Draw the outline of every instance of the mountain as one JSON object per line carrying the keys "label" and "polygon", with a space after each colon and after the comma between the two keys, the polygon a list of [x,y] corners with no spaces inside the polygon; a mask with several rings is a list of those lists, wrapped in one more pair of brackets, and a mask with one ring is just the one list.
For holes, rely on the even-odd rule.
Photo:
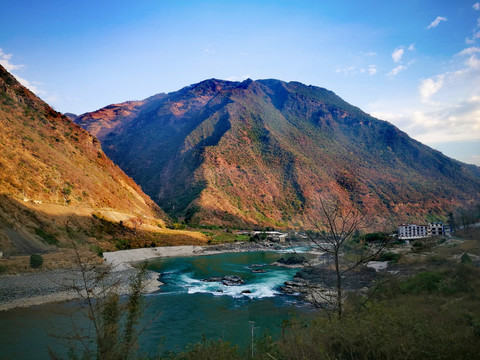
{"label": "mountain", "polygon": [[50,250],[52,243],[64,244],[68,240],[65,234],[65,222],[70,221],[73,228],[84,234],[82,241],[88,243],[93,237],[92,228],[113,222],[135,227],[143,223],[143,229],[165,227],[166,214],[142,191],[140,187],[105,155],[97,139],[61,114],[54,110],[22,85],[0,65],[0,248],[6,254],[25,254]]}
{"label": "mountain", "polygon": [[225,224],[240,226],[286,226],[316,218],[319,200],[333,197],[345,204],[354,202],[379,221],[405,221],[409,219],[427,219],[443,214],[457,204],[479,198],[480,169],[449,158],[417,141],[387,122],[374,118],[325,89],[294,82],[267,80],[233,82],[210,79],[168,94],[160,94],[142,101],[115,104],[91,113],[80,115],[75,121],[98,138],[109,156],[148,193],[155,202],[170,214],[194,223]]}

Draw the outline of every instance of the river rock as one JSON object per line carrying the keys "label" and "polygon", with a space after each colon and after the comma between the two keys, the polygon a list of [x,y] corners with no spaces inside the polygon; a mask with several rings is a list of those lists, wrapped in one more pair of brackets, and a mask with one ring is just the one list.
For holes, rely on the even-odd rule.
{"label": "river rock", "polygon": [[208,282],[220,282],[224,285],[229,286],[237,286],[245,284],[245,282],[240,276],[234,275],[230,276],[226,275],[228,276],[218,277],[212,277],[204,279],[201,281]]}
{"label": "river rock", "polygon": [[287,258],[288,259],[283,258],[283,257],[278,260],[271,265],[295,268],[302,267],[307,261],[307,260],[304,256],[298,255],[294,255]]}

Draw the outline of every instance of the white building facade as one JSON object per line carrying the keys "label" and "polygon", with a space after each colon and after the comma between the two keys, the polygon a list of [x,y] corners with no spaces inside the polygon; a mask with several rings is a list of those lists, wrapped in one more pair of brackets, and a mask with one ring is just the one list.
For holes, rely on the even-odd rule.
{"label": "white building facade", "polygon": [[405,224],[399,225],[398,230],[398,238],[407,240],[408,239],[415,239],[428,237],[435,236],[440,236],[445,234],[444,229],[443,223],[431,223],[427,225]]}

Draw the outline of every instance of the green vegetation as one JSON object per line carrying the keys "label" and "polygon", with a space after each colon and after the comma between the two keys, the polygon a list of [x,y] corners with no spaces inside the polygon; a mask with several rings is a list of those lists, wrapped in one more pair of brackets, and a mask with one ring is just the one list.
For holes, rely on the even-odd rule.
{"label": "green vegetation", "polygon": [[372,233],[369,233],[364,235],[359,238],[362,240],[363,240],[367,242],[374,242],[378,241],[382,242],[386,242],[391,240],[389,234],[382,232],[376,232]]}
{"label": "green vegetation", "polygon": [[33,268],[40,268],[43,264],[44,261],[42,256],[37,254],[32,254],[30,257],[30,267]]}
{"label": "green vegetation", "polygon": [[49,244],[50,245],[56,245],[60,242],[59,241],[56,236],[40,228],[35,228],[35,233],[42,238],[42,240]]}
{"label": "green vegetation", "polygon": [[384,252],[386,253],[382,253],[379,258],[379,261],[391,261],[396,263],[400,260],[401,256],[400,254],[396,253],[388,252]]}
{"label": "green vegetation", "polygon": [[431,251],[437,243],[443,241],[443,239],[434,237],[428,237],[430,238],[426,238],[415,240],[412,244],[413,251],[418,253]]}
{"label": "green vegetation", "polygon": [[185,351],[176,355],[172,353],[169,357],[170,359],[185,360],[221,360],[225,359],[232,360],[239,360],[243,358],[239,355],[238,347],[222,340],[208,340],[203,338],[202,342],[190,345]]}
{"label": "green vegetation", "polygon": [[174,223],[170,225],[167,225],[167,228],[177,230],[185,230],[187,226],[186,225],[185,223]]}

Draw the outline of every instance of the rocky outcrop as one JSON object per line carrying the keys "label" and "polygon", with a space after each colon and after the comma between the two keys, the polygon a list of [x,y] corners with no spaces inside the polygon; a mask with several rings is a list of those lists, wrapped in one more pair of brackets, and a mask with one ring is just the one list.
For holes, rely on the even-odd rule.
{"label": "rocky outcrop", "polygon": [[228,276],[218,277],[210,277],[202,280],[202,281],[207,282],[220,282],[224,285],[229,286],[237,286],[245,284],[245,282],[240,276],[234,275],[230,276],[226,275]]}

